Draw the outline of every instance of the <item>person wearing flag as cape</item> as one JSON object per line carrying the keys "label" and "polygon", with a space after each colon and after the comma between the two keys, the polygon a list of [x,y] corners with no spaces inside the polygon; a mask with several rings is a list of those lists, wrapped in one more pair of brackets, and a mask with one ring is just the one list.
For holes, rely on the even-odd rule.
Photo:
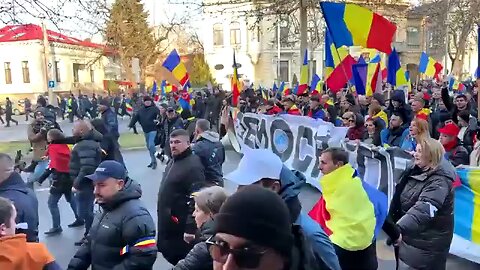
{"label": "person wearing flag as cape", "polygon": [[97,203],[101,206],[103,211],[96,216],[86,241],[82,245],[71,260],[67,269],[72,270],[87,270],[91,265],[94,270],[120,269],[152,269],[157,256],[157,249],[155,237],[156,231],[154,222],[148,210],[140,200],[142,193],[140,185],[128,177],[125,167],[117,161],[108,160],[101,163],[92,175],[86,176],[94,183],[94,192]]}
{"label": "person wearing flag as cape", "polygon": [[323,151],[319,159],[320,169],[323,175],[320,179],[320,184],[322,191],[322,197],[308,214],[319,223],[330,238],[334,246],[342,270],[376,270],[378,266],[376,254],[376,238],[386,218],[388,210],[388,201],[386,195],[370,185],[362,179],[354,168],[349,164],[348,153],[340,148],[329,148]]}

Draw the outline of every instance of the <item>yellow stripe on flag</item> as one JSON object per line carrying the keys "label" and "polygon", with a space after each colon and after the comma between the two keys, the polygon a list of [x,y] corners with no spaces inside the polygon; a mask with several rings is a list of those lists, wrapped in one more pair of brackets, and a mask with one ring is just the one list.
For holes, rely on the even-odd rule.
{"label": "yellow stripe on flag", "polygon": [[373,12],[367,9],[357,5],[351,4],[345,4],[344,20],[348,30],[352,33],[353,43],[363,47],[367,47],[367,42],[371,27],[373,19]]}

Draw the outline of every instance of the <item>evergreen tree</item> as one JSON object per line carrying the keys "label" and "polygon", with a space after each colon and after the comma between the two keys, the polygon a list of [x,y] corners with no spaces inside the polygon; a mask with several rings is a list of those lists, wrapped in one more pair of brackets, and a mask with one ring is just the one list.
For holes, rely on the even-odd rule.
{"label": "evergreen tree", "polygon": [[210,68],[206,62],[203,54],[196,54],[193,59],[192,67],[190,75],[190,80],[193,87],[201,87],[207,85],[208,81],[215,85],[215,82],[213,77],[210,71]]}
{"label": "evergreen tree", "polygon": [[116,0],[112,6],[110,13],[109,19],[106,26],[105,33],[108,45],[113,51],[119,55],[123,69],[126,74],[127,80],[136,83],[131,67],[132,60],[137,57],[140,63],[141,73],[144,74],[146,66],[152,62],[155,62],[157,55],[158,57],[157,43],[152,33],[152,29],[148,25],[148,13],[144,11],[144,7],[140,0]]}

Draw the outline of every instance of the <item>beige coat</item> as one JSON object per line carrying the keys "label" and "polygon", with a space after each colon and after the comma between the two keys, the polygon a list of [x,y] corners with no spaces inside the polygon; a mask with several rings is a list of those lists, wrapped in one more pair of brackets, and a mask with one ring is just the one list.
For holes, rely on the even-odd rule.
{"label": "beige coat", "polygon": [[31,142],[33,150],[33,160],[35,161],[39,161],[45,154],[47,147],[46,135],[42,132],[35,133],[33,129],[35,122],[34,122],[28,126],[27,135],[28,133],[28,140]]}

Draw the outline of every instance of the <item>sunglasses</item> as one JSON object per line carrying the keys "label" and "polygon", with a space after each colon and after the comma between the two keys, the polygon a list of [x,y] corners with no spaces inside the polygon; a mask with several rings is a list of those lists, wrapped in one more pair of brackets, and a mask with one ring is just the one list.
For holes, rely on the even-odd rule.
{"label": "sunglasses", "polygon": [[244,246],[246,247],[231,249],[226,241],[218,240],[213,236],[206,240],[207,246],[210,254],[213,260],[222,263],[226,263],[229,254],[232,255],[236,265],[240,268],[253,269],[257,268],[259,266],[261,259],[266,253],[267,249],[252,247]]}

